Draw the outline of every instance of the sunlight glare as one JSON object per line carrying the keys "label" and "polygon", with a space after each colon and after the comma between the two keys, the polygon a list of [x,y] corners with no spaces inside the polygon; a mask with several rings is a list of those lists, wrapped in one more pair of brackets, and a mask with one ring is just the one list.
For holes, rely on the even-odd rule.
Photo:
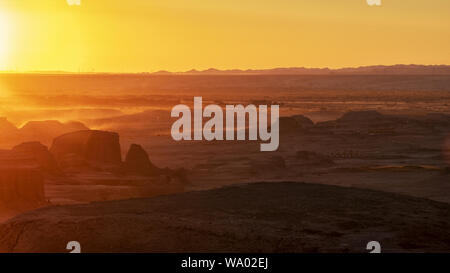
{"label": "sunlight glare", "polygon": [[0,70],[4,70],[6,69],[6,65],[5,65],[7,54],[9,38],[9,21],[6,15],[0,13]]}

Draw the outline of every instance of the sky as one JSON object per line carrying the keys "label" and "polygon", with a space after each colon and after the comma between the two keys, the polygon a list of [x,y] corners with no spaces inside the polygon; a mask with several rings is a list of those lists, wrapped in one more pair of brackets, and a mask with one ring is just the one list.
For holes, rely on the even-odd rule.
{"label": "sky", "polygon": [[0,70],[27,71],[120,72],[149,72],[161,70],[180,71],[211,68],[226,69],[261,69],[277,67],[326,67],[337,68],[384,64],[450,64],[450,0],[382,0],[382,7],[368,6],[365,0],[139,0],[81,0],[81,5],[69,5],[67,0],[0,0]]}

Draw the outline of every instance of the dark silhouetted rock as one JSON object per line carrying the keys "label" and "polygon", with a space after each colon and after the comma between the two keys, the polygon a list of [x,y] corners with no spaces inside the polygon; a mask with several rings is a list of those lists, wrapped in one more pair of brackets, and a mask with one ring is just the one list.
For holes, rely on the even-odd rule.
{"label": "dark silhouetted rock", "polygon": [[58,163],[62,162],[70,154],[76,155],[90,164],[97,165],[121,165],[121,153],[120,149],[119,136],[117,133],[111,132],[91,130],[84,130],[65,134],[54,139],[50,152],[53,154]]}
{"label": "dark silhouetted rock", "polygon": [[18,153],[34,158],[39,165],[42,170],[51,172],[55,172],[59,171],[58,166],[53,156],[49,151],[47,147],[39,142],[26,142],[16,146],[11,150],[16,154]]}
{"label": "dark silhouetted rock", "polygon": [[281,133],[286,133],[295,132],[301,129],[294,118],[290,117],[280,117],[279,122],[279,129]]}
{"label": "dark silhouetted rock", "polygon": [[279,121],[280,125],[280,132],[283,133],[290,133],[304,131],[309,129],[313,127],[314,123],[308,118],[302,115],[294,115],[296,116],[286,117],[280,117]]}
{"label": "dark silhouetted rock", "polygon": [[150,161],[147,153],[141,146],[136,144],[132,144],[126,156],[124,164],[126,171],[133,172],[140,174],[151,175],[157,173],[158,169]]}
{"label": "dark silhouetted rock", "polygon": [[312,120],[305,116],[301,115],[296,115],[291,117],[297,122],[297,124],[303,128],[310,128],[314,126],[314,122]]}

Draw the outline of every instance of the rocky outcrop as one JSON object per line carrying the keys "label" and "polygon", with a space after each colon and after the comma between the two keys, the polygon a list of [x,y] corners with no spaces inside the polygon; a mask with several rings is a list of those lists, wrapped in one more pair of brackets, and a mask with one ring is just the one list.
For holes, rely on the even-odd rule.
{"label": "rocky outcrop", "polygon": [[56,137],[71,132],[90,129],[81,123],[73,121],[73,122],[62,123],[56,120],[40,121],[29,121],[24,126],[19,129],[13,124],[9,122],[6,118],[0,116],[0,140],[2,145],[9,147],[21,142],[25,142],[38,141],[47,145],[51,144],[51,141]]}
{"label": "rocky outcrop", "polygon": [[48,120],[46,121],[31,121],[25,124],[20,130],[22,134],[29,138],[35,138],[49,137],[53,138],[57,136],[71,132],[83,130],[89,130],[83,123],[71,121],[73,122],[62,123],[56,120]]}
{"label": "rocky outcrop", "polygon": [[66,134],[55,138],[51,147],[50,151],[53,155],[58,163],[63,162],[65,158],[69,157],[83,159],[88,163],[95,166],[112,165],[121,165],[121,153],[120,149],[119,136],[117,133],[111,132],[91,130],[84,130]]}
{"label": "rocky outcrop", "polygon": [[291,117],[296,121],[296,122],[299,126],[306,129],[306,128],[310,128],[314,126],[314,122],[312,120],[305,116],[301,115],[295,115]]}
{"label": "rocky outcrop", "polygon": [[135,144],[132,144],[125,158],[124,167],[127,172],[131,172],[139,174],[148,175],[156,175],[159,169],[154,166],[149,159],[147,152],[139,145]]}
{"label": "rocky outcrop", "polygon": [[79,122],[72,122],[62,123],[58,121],[54,120],[49,120],[45,121],[30,121],[27,123],[19,130],[20,134],[20,138],[22,142],[38,141],[47,145],[51,144],[54,138],[67,133],[83,130],[90,130],[85,125]]}
{"label": "rocky outcrop", "polygon": [[58,166],[53,156],[49,151],[47,147],[39,142],[26,142],[13,147],[12,151],[15,155],[20,154],[24,157],[30,157],[35,159],[41,170],[48,172],[58,172],[59,170]]}
{"label": "rocky outcrop", "polygon": [[296,116],[284,117],[280,117],[279,122],[280,126],[279,127],[281,133],[288,133],[303,132],[313,127],[314,123],[308,118],[302,115],[294,115]]}

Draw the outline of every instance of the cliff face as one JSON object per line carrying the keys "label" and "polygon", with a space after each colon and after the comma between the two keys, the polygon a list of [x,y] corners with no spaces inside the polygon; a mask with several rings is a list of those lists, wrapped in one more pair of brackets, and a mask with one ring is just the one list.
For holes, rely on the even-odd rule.
{"label": "cliff face", "polygon": [[68,157],[72,158],[75,157],[86,161],[91,164],[98,165],[106,164],[121,165],[121,156],[119,138],[119,134],[112,132],[90,130],[84,130],[66,134],[55,138],[51,147],[50,151],[53,155],[58,163],[64,165],[64,163]]}

